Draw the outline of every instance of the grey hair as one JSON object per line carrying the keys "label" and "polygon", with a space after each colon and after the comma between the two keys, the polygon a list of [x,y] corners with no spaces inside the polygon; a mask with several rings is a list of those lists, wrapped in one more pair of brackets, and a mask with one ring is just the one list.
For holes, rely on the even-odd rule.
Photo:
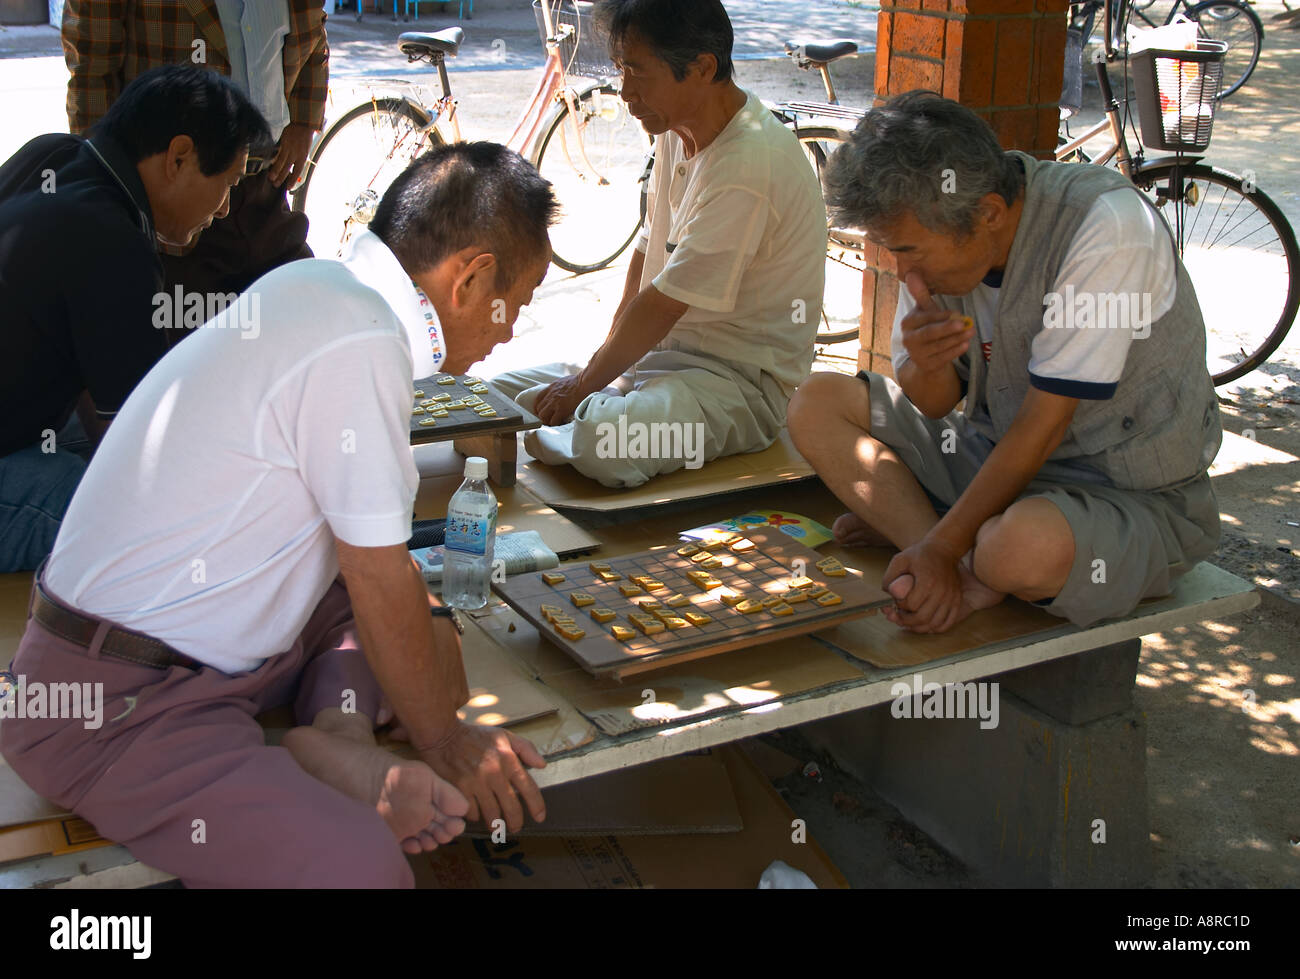
{"label": "grey hair", "polygon": [[1021,194],[1025,177],[1016,160],[1004,152],[990,126],[970,109],[934,93],[918,90],[896,96],[866,114],[848,141],[831,157],[826,176],[826,198],[833,222],[843,227],[866,228],[898,219],[910,210],[921,225],[931,232],[966,237],[973,231],[980,201],[989,193],[999,193],[1010,206]]}

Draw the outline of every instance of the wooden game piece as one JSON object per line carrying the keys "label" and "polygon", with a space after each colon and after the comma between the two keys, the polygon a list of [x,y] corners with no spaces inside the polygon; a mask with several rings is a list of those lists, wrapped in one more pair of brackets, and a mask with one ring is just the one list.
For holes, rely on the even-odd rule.
{"label": "wooden game piece", "polygon": [[611,583],[622,579],[622,575],[612,571],[603,571],[597,573],[597,577],[604,583]]}
{"label": "wooden game piece", "polygon": [[541,575],[542,580],[549,585],[556,585],[566,580],[565,575],[558,572],[543,572]]}
{"label": "wooden game piece", "polygon": [[738,542],[746,538],[740,534],[733,533],[720,540],[720,543],[724,546],[729,547]]}
{"label": "wooden game piece", "polygon": [[781,596],[784,601],[789,604],[793,604],[809,600],[806,592],[799,589],[789,589]]}
{"label": "wooden game piece", "polygon": [[697,550],[695,553],[689,556],[689,560],[695,565],[714,557],[708,550]]}
{"label": "wooden game piece", "polygon": [[784,602],[780,602],[768,608],[769,613],[775,616],[785,616],[792,615],[795,610],[788,604]]}
{"label": "wooden game piece", "polygon": [[784,602],[782,596],[776,595],[769,595],[762,600],[762,603],[765,608],[769,609]]}
{"label": "wooden game piece", "polygon": [[694,544],[687,544],[677,549],[676,554],[683,557],[689,557],[699,552],[700,548]]}
{"label": "wooden game piece", "polygon": [[455,377],[447,375],[445,376],[441,376],[436,379],[436,383],[443,386],[452,385],[456,383]]}
{"label": "wooden game piece", "polygon": [[647,575],[630,575],[630,580],[639,586],[644,587],[647,581],[655,580]]}
{"label": "wooden game piece", "polygon": [[437,399],[430,398],[419,402],[419,406],[424,407],[430,407],[438,404]]}
{"label": "wooden game piece", "polygon": [[696,626],[701,626],[710,621],[711,617],[706,614],[694,611],[686,611],[681,614],[687,621]]}
{"label": "wooden game piece", "polygon": [[652,610],[652,614],[659,620],[665,622],[669,619],[678,617],[675,610],[660,606]]}
{"label": "wooden game piece", "polygon": [[747,598],[734,607],[743,614],[753,614],[762,610],[763,606],[761,602]]}
{"label": "wooden game piece", "polygon": [[684,595],[677,593],[664,600],[665,605],[672,608],[678,608],[689,604],[689,600]]}
{"label": "wooden game piece", "polygon": [[548,623],[551,622],[554,616],[562,612],[561,607],[549,604],[541,604],[539,610],[540,614]]}
{"label": "wooden game piece", "polygon": [[687,572],[687,577],[699,588],[703,591],[708,591],[722,586],[722,582],[706,571],[696,571]]}
{"label": "wooden game piece", "polygon": [[473,406],[474,405],[479,405],[484,403],[482,398],[476,395],[472,394],[462,398],[463,403]]}
{"label": "wooden game piece", "polygon": [[487,393],[489,389],[487,385],[475,385],[468,388],[471,392],[478,394],[483,394]]}
{"label": "wooden game piece", "polygon": [[631,596],[643,593],[641,588],[635,584],[629,583],[627,584],[619,585],[618,588],[621,594],[625,597],[631,597]]}
{"label": "wooden game piece", "polygon": [[575,592],[570,594],[570,600],[575,607],[581,608],[595,604],[595,599],[590,595],[583,592]]}
{"label": "wooden game piece", "polygon": [[489,410],[477,413],[482,417],[486,418],[495,417],[498,415],[497,411],[494,409],[487,409]]}
{"label": "wooden game piece", "polygon": [[586,632],[582,628],[561,623],[555,624],[555,631],[568,640],[574,641],[585,636]]}
{"label": "wooden game piece", "polygon": [[610,621],[616,618],[616,613],[607,608],[593,608],[589,613],[592,619],[597,622],[602,624]]}
{"label": "wooden game piece", "polygon": [[651,618],[648,617],[644,618],[637,618],[632,620],[637,627],[644,635],[649,636],[665,631],[665,626],[660,622]]}
{"label": "wooden game piece", "polygon": [[840,564],[839,560],[833,556],[826,556],[816,562],[816,567],[820,569],[825,569],[826,567]]}
{"label": "wooden game piece", "polygon": [[690,627],[690,624],[686,619],[673,616],[668,617],[661,620],[668,630],[674,631]]}
{"label": "wooden game piece", "polygon": [[426,409],[418,405],[412,409],[412,415],[420,415],[425,413]]}
{"label": "wooden game piece", "polygon": [[794,576],[787,584],[788,588],[795,589],[809,587],[816,583],[805,576]]}
{"label": "wooden game piece", "polygon": [[621,642],[626,642],[635,636],[635,631],[624,626],[615,624],[611,628],[611,632],[614,638]]}
{"label": "wooden game piece", "polygon": [[641,612],[652,612],[664,608],[664,605],[658,602],[651,601],[649,602],[640,603],[638,607]]}
{"label": "wooden game piece", "polygon": [[442,393],[433,395],[430,400],[434,402],[441,403],[451,402],[452,396],[446,393]]}
{"label": "wooden game piece", "polygon": [[813,587],[804,589],[805,594],[810,598],[815,599],[826,594],[829,590],[825,586],[815,583]]}
{"label": "wooden game piece", "polygon": [[413,393],[414,397],[418,398],[424,396],[425,392],[421,389],[416,389]]}
{"label": "wooden game piece", "polygon": [[424,418],[418,422],[418,425],[422,427],[431,427],[436,426],[438,422],[436,418]]}
{"label": "wooden game piece", "polygon": [[822,573],[829,577],[843,577],[847,575],[847,569],[841,565],[824,568]]}
{"label": "wooden game piece", "polygon": [[736,607],[746,600],[743,593],[733,592],[727,592],[720,595],[722,603],[729,607]]}
{"label": "wooden game piece", "polygon": [[660,580],[652,578],[642,583],[643,588],[648,592],[652,592],[658,590],[665,589],[666,585]]}
{"label": "wooden game piece", "polygon": [[448,418],[450,413],[445,410],[434,408],[428,409],[428,413],[431,417],[438,418]]}
{"label": "wooden game piece", "polygon": [[598,573],[602,571],[610,571],[611,567],[608,563],[598,562],[591,562],[589,565],[589,569],[593,572]]}
{"label": "wooden game piece", "polygon": [[711,557],[699,563],[699,568],[706,570],[711,570],[719,568],[723,566],[722,560],[716,557]]}
{"label": "wooden game piece", "polygon": [[733,553],[746,553],[755,549],[757,545],[751,540],[744,538],[728,546]]}
{"label": "wooden game piece", "polygon": [[813,600],[820,606],[832,606],[840,604],[842,600],[841,596],[833,592],[828,591]]}
{"label": "wooden game piece", "polygon": [[466,406],[462,402],[454,401],[449,401],[442,406],[449,411],[456,410],[466,410]]}

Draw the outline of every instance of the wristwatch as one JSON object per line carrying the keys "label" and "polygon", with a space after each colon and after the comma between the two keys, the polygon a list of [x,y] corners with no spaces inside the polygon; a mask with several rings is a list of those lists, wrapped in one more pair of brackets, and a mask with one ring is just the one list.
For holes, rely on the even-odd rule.
{"label": "wristwatch", "polygon": [[464,625],[458,611],[453,607],[442,605],[430,606],[430,612],[433,617],[444,617],[450,619],[459,634],[463,635],[464,631]]}

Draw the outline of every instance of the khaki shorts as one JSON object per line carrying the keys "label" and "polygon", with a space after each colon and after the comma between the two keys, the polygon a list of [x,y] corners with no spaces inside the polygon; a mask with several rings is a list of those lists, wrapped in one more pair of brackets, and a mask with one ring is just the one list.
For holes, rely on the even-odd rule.
{"label": "khaki shorts", "polygon": [[[1017,499],[1044,498],[1057,507],[1069,522],[1075,541],[1075,558],[1064,589],[1053,599],[1040,604],[1048,611],[1084,628],[1102,619],[1120,618],[1130,614],[1142,599],[1169,595],[1175,580],[1215,551],[1219,537],[1219,508],[1207,473],[1177,488],[1156,492],[1124,490],[1102,482],[1096,472],[1049,461]],[[894,381],[864,370],[858,376],[869,385],[871,408],[871,435],[895,451],[941,511],[951,507],[972,481],[995,445],[956,411],[941,419],[926,418],[910,401]]]}

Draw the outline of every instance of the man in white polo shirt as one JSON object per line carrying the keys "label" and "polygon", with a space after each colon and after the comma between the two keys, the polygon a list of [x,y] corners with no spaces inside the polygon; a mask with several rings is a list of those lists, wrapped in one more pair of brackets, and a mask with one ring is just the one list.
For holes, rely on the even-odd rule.
{"label": "man in white polo shirt", "polygon": [[[606,485],[633,487],[657,475],[725,455],[756,451],[769,446],[784,425],[789,397],[810,371],[824,288],[827,224],[818,178],[797,141],[754,96],[733,83],[731,23],[719,0],[604,0],[597,8],[623,76],[621,95],[631,112],[657,141],[646,223],[629,266],[624,292],[607,339],[586,365],[555,364],[499,376],[492,383],[551,426],[526,435],[525,446],[533,456],[549,464],[568,464]],[[704,437],[702,447],[689,438],[645,439],[646,428],[665,423]],[[637,432],[642,437],[610,437],[614,431]]]}
{"label": "man in white polo shirt", "polygon": [[[0,748],[13,768],[40,794],[84,817],[143,861],[197,886],[410,886],[413,877],[402,854],[426,851],[462,832],[466,815],[522,826],[521,797],[536,820],[545,817],[539,791],[524,769],[544,764],[533,745],[506,732],[458,721],[456,712],[468,697],[455,622],[436,611],[405,547],[418,480],[408,441],[412,380],[438,371],[463,372],[505,339],[551,261],[547,231],[557,207],[549,185],[520,156],[494,143],[441,147],[418,160],[395,182],[347,261],[294,262],[269,273],[149,372],[122,409],[75,496],[33,598],[33,615],[11,669],[28,683],[103,683],[102,723],[93,730],[77,719],[7,718],[0,726]],[[409,734],[420,761],[401,761],[374,745],[381,695]],[[266,746],[255,714],[291,702],[298,722],[278,747]]]}

